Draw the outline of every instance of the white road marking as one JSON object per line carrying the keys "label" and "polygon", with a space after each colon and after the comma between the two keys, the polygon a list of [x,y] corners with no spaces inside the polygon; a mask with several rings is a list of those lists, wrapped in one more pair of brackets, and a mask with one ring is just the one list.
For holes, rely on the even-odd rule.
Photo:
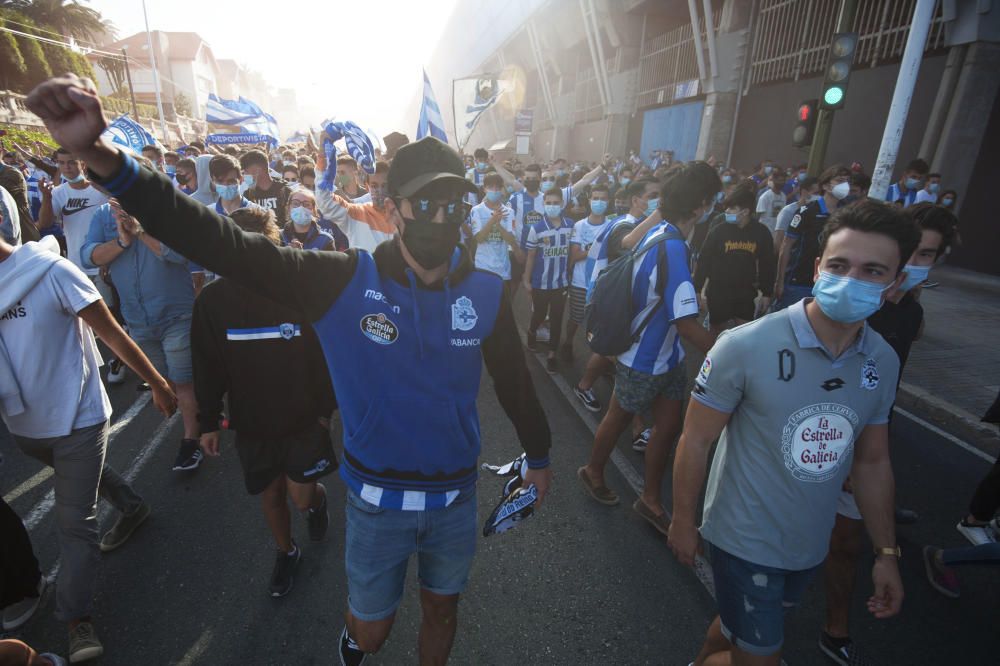
{"label": "white road marking", "polygon": [[19,497],[35,488],[36,486],[45,481],[53,475],[53,470],[49,467],[44,467],[43,469],[15,488],[9,493],[3,497],[4,501],[8,504],[12,503]]}
{"label": "white road marking", "polygon": [[945,431],[937,426],[906,410],[897,406],[893,409],[902,415],[950,442],[990,464],[994,464],[994,458],[972,445]]}

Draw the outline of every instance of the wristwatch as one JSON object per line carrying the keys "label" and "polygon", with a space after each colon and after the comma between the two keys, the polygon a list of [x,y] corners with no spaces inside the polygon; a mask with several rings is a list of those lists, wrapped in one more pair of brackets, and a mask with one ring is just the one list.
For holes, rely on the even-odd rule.
{"label": "wristwatch", "polygon": [[116,244],[122,249],[126,249],[131,246],[123,244],[120,238],[116,238]]}
{"label": "wristwatch", "polygon": [[875,548],[875,555],[879,556],[883,555],[896,557],[898,561],[901,557],[901,550],[898,545],[893,547],[887,547]]}

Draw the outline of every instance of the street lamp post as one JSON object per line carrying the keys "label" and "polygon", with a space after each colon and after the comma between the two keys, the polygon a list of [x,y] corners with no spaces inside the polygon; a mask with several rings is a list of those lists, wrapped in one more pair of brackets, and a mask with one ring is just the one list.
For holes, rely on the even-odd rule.
{"label": "street lamp post", "polygon": [[149,51],[157,106],[161,130],[164,142],[168,142],[169,138],[165,121],[162,103],[159,79],[157,70],[155,54],[152,41],[151,34],[149,30],[148,15],[145,0],[142,0],[142,4],[147,37],[147,42]]}

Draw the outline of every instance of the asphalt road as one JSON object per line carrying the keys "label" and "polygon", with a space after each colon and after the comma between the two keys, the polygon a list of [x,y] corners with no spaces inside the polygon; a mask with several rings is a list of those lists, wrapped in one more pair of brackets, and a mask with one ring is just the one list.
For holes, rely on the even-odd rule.
{"label": "asphalt road", "polygon": [[[109,452],[110,464],[134,479],[134,486],[154,507],[151,518],[122,549],[104,556],[94,620],[107,651],[99,664],[332,664],[347,594],[343,566],[343,485],[336,476],[327,477],[332,521],[327,542],[309,544],[301,518],[292,527],[305,553],[293,592],[275,601],[266,592],[275,551],[255,498],[247,497],[231,440],[224,441],[223,457],[186,476],[169,470],[182,434],[178,416],[166,424],[144,400],[131,376],[125,385],[110,388],[117,427]],[[566,393],[583,367],[584,346],[577,340],[577,361],[553,379],[531,357],[528,362],[553,432],[554,491],[540,512],[511,532],[481,540],[468,591],[460,607],[459,631],[451,663],[460,665],[525,664],[687,664],[695,656],[714,610],[713,598],[692,571],[676,563],[662,538],[630,510],[635,494],[628,479],[641,479],[642,458],[622,438],[616,458],[624,473],[614,468],[607,479],[624,501],[613,509],[593,503],[581,490],[574,472],[588,455],[596,418],[578,411]],[[965,511],[969,495],[989,463],[950,441],[897,413],[893,450],[900,503],[921,513],[919,524],[899,528],[906,599],[901,617],[885,622],[868,618],[863,603],[870,590],[870,556],[860,562],[852,623],[854,637],[878,664],[997,664],[1000,651],[1000,579],[995,568],[969,567],[961,570],[962,599],[950,600],[931,589],[924,577],[919,551],[924,544],[965,545],[953,526]],[[27,523],[43,570],[52,571],[58,561],[55,521],[45,497],[51,488],[42,468],[6,443],[0,443],[6,462],[0,469],[0,490]],[[826,663],[815,646],[824,610],[822,585],[813,584],[802,607],[788,616],[785,660],[792,665]],[[483,437],[483,462],[504,463],[520,451],[514,431],[498,404],[485,371],[479,403]],[[390,639],[371,664],[413,664],[419,619],[415,573],[411,566],[407,593]],[[64,626],[53,618],[54,599],[50,590],[38,614],[18,635],[38,648],[65,652]],[[479,484],[479,514],[482,521],[499,499],[503,480],[484,475]],[[596,390],[606,404],[610,386],[602,379]],[[107,527],[113,517],[103,510],[102,525]],[[522,321],[526,304],[522,295],[518,303]]]}

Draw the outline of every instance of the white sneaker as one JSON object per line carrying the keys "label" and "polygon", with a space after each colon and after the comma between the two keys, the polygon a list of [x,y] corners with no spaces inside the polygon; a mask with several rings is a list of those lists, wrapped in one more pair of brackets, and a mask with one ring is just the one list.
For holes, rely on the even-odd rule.
{"label": "white sneaker", "polygon": [[26,623],[33,615],[37,609],[43,596],[47,585],[47,579],[43,574],[40,578],[37,589],[38,593],[38,597],[27,597],[16,603],[9,605],[3,609],[2,624],[2,628],[6,631],[17,629]]}
{"label": "white sneaker", "polygon": [[107,376],[107,383],[113,385],[118,385],[124,383],[126,376],[126,370],[124,364],[116,358],[113,358],[109,363],[109,368]]}
{"label": "white sneaker", "polygon": [[981,525],[974,525],[968,524],[964,519],[957,524],[956,528],[972,545],[976,546],[993,543],[997,542],[997,536],[991,527],[989,523]]}

